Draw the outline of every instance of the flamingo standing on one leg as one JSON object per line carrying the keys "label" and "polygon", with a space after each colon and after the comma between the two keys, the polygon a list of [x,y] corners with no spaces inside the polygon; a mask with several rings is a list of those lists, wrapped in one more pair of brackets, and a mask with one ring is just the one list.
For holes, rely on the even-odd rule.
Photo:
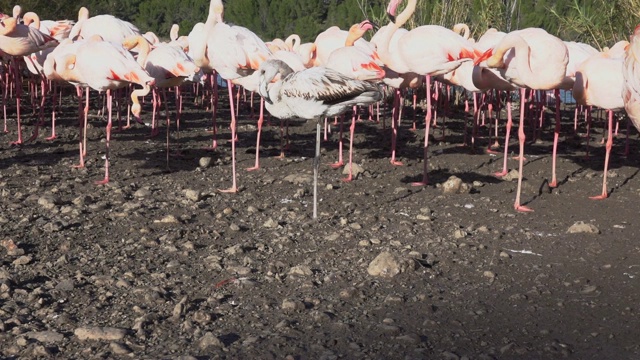
{"label": "flamingo standing on one leg", "polygon": [[[490,49],[480,58],[475,61],[479,63],[486,59],[486,66],[499,69],[504,78],[515,85],[521,87],[520,92],[521,105],[520,110],[520,122],[518,131],[520,148],[519,157],[519,172],[518,183],[514,208],[518,211],[533,211],[528,207],[522,206],[520,201],[524,160],[524,144],[526,137],[524,131],[524,119],[526,88],[538,90],[550,90],[559,88],[566,80],[566,68],[568,61],[568,53],[566,45],[558,38],[539,28],[528,28],[511,32],[500,41],[494,48]],[[556,106],[556,111],[559,112],[559,106]]]}
{"label": "flamingo standing on one leg", "polygon": [[[314,194],[313,219],[317,218],[317,184],[320,155],[321,119],[338,115],[348,110],[355,105],[367,105],[377,102],[382,98],[382,94],[378,87],[370,82],[354,80],[325,67],[316,67],[295,72],[283,62],[278,60],[268,60],[262,64],[259,71],[260,75],[259,92],[266,102],[267,110],[273,115],[279,118],[293,118],[316,119],[316,143],[314,165]],[[279,75],[280,79],[275,78]]]}
{"label": "flamingo standing on one leg", "polygon": [[[58,45],[58,41],[50,36],[45,34],[34,28],[18,23],[16,18],[5,18],[0,20],[0,51],[10,56],[21,57],[29,55],[33,53],[50,47],[54,47]],[[17,109],[18,139],[11,144],[15,145],[23,144],[22,137],[20,111],[20,105],[22,93],[22,82],[17,62],[13,60],[14,79],[16,90],[15,94],[16,98]]]}
{"label": "flamingo standing on one leg", "polygon": [[612,144],[613,112],[624,107],[622,92],[624,80],[623,75],[623,60],[620,58],[610,58],[605,53],[594,55],[581,63],[577,68],[575,72],[575,80],[573,88],[573,95],[578,105],[595,106],[607,110],[608,114],[608,134],[605,147],[606,151],[604,168],[602,192],[600,195],[592,197],[590,199],[605,199],[608,197],[607,186],[607,176],[608,166]]}

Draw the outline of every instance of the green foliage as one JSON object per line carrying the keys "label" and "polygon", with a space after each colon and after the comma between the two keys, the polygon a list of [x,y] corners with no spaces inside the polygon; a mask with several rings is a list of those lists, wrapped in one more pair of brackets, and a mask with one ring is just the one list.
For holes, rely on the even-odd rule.
{"label": "green foliage", "polygon": [[[473,37],[478,38],[490,25],[506,32],[528,27],[541,27],[563,39],[587,42],[599,48],[610,46],[617,41],[627,39],[637,22],[640,11],[640,0],[536,0],[532,1],[510,0],[420,0],[415,15],[407,25],[408,28],[428,24],[435,24],[450,27],[457,23],[463,22],[469,25]],[[275,38],[286,38],[289,34],[296,33],[305,41],[313,41],[318,33],[334,25],[344,29],[367,18],[381,25],[387,24],[385,9],[389,0],[227,0],[225,4],[225,21],[249,28],[266,41]],[[152,31],[162,38],[166,38],[172,23],[180,24],[180,35],[186,35],[195,24],[206,20],[210,0],[88,0],[83,3],[90,11],[91,16],[101,14],[111,14],[135,24],[144,32]],[[77,19],[77,13],[81,5],[77,1],[63,0],[24,0],[20,2],[23,12],[34,11],[43,19]],[[10,14],[15,2],[0,0],[0,11]]]}

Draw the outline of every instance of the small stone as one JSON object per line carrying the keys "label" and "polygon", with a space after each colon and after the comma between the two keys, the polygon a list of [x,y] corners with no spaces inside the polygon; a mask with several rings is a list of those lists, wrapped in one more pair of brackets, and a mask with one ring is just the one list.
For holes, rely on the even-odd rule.
{"label": "small stone", "polygon": [[64,340],[64,335],[54,331],[41,331],[37,332],[29,332],[24,334],[25,338],[34,339],[40,342],[45,343],[55,343],[60,342]]}
{"label": "small stone", "polygon": [[198,342],[198,347],[199,345],[200,349],[204,350],[210,347],[223,348],[224,344],[215,336],[214,336],[212,332],[206,332],[204,336],[202,336]]}
{"label": "small stone", "polygon": [[151,192],[148,187],[143,187],[134,192],[133,196],[134,195],[137,198],[146,198],[150,196],[151,194]]}
{"label": "small stone", "polygon": [[211,157],[201,157],[199,160],[199,166],[202,168],[207,168],[211,165],[212,159]]}
{"label": "small stone", "polygon": [[490,279],[490,280],[494,280],[496,278],[496,274],[494,272],[490,271],[484,271],[483,276]]}
{"label": "small stone", "polygon": [[295,184],[311,184],[313,180],[313,178],[311,175],[303,173],[298,173],[300,174],[291,174],[285,177],[284,180],[285,181]]}
{"label": "small stone", "polygon": [[433,219],[430,216],[422,214],[420,214],[416,216],[417,221],[418,220],[426,221],[430,221]]}
{"label": "small stone", "polygon": [[288,273],[290,275],[304,277],[313,275],[313,272],[309,266],[303,265],[299,265],[291,268]]}
{"label": "small stone", "polygon": [[55,287],[56,290],[66,292],[74,290],[75,286],[74,281],[71,279],[67,279],[60,281]]}
{"label": "small stone", "polygon": [[19,266],[21,265],[25,265],[29,264],[32,260],[32,257],[30,256],[20,256],[20,257],[13,261],[13,265]]}
{"label": "small stone", "polygon": [[43,196],[38,199],[38,205],[44,209],[46,210],[50,210],[54,209],[56,205],[55,201],[52,197],[48,196]]}
{"label": "small stone", "polygon": [[198,202],[201,198],[201,192],[196,190],[191,189],[187,189],[184,193],[185,193],[185,198],[186,198],[191,201],[196,202]]}
{"label": "small stone", "polygon": [[519,176],[518,170],[517,169],[513,169],[504,176],[501,178],[506,181],[510,181],[517,180]]}
{"label": "small stone", "polygon": [[499,255],[502,258],[511,258],[511,255],[508,253],[504,251],[501,251]]}
{"label": "small stone", "polygon": [[133,351],[126,345],[118,342],[113,342],[109,344],[110,349],[114,354],[119,355],[124,355],[129,354]]}
{"label": "small stone", "polygon": [[125,329],[109,327],[81,327],[74,330],[74,334],[81,340],[97,340],[116,341],[121,340],[127,335],[127,330]]}
{"label": "small stone", "polygon": [[6,249],[7,253],[7,255],[12,256],[19,256],[24,255],[25,251],[17,246],[12,239],[6,239],[1,241],[0,240],[0,245]]}
{"label": "small stone", "polygon": [[289,299],[284,299],[281,306],[281,309],[286,312],[291,312],[303,310],[305,309],[305,304],[300,301]]}
{"label": "small stone", "polygon": [[[228,216],[232,214],[233,214],[233,209],[229,207],[228,207],[224,209],[223,212],[224,215]],[[251,212],[250,209],[249,212]]]}
{"label": "small stone", "polygon": [[351,170],[352,178],[354,179],[358,179],[359,175],[361,175],[365,171],[363,167],[360,165],[356,163],[352,163],[350,167],[348,164],[343,167],[342,175],[348,175],[350,172],[350,168]]}
{"label": "small stone", "polygon": [[461,239],[467,236],[468,235],[466,231],[459,229],[455,231],[453,235],[455,239]]}
{"label": "small stone", "polygon": [[442,184],[442,189],[444,194],[459,194],[466,193],[470,192],[471,188],[469,185],[464,183],[461,179],[456,176],[451,176],[447,181]]}
{"label": "small stone", "polygon": [[567,233],[571,233],[574,234],[578,233],[595,234],[599,234],[600,230],[594,225],[589,223],[586,223],[582,221],[579,221],[575,223],[567,230]]}
{"label": "small stone", "polygon": [[179,220],[173,215],[168,215],[163,218],[159,220],[154,220],[154,223],[171,224],[175,224],[179,223]]}
{"label": "small stone", "polygon": [[391,278],[403,272],[407,269],[407,264],[403,262],[398,259],[392,254],[388,252],[382,252],[370,263],[367,270],[370,276],[374,276],[386,278]]}
{"label": "small stone", "polygon": [[278,223],[274,220],[271,218],[269,218],[263,225],[263,227],[268,228],[276,228],[278,225]]}

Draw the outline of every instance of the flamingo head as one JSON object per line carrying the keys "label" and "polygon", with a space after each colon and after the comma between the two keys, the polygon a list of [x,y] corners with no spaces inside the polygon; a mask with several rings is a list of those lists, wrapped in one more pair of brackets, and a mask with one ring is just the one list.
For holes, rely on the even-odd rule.
{"label": "flamingo head", "polygon": [[368,30],[373,30],[374,26],[374,24],[370,21],[368,20],[369,19],[365,20],[359,24],[358,24],[360,29],[363,33],[367,31]]}
{"label": "flamingo head", "polygon": [[402,0],[391,0],[387,8],[387,15],[392,22],[395,22],[396,13],[398,5],[399,5]]}

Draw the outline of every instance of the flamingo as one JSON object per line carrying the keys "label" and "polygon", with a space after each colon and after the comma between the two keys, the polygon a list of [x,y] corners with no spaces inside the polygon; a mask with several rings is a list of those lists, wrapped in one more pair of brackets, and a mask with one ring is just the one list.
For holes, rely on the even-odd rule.
{"label": "flamingo", "polygon": [[413,72],[427,77],[427,111],[426,115],[423,172],[423,181],[413,183],[414,187],[428,184],[428,164],[427,160],[429,131],[432,116],[431,101],[431,76],[441,75],[454,70],[463,63],[478,58],[482,54],[474,48],[472,44],[450,29],[435,25],[429,25],[421,26],[403,34],[398,40],[396,51],[390,51],[390,43],[395,32],[412,17],[417,5],[417,0],[408,0],[405,9],[396,17],[397,6],[404,0],[391,0],[387,8],[387,13],[392,21],[387,29],[381,36],[378,46],[378,53],[383,62],[390,68],[399,73]]}
{"label": "flamingo", "polygon": [[[524,105],[526,88],[537,90],[556,90],[556,125],[555,136],[558,136],[559,110],[559,104],[558,88],[567,81],[566,76],[566,68],[568,61],[568,53],[566,45],[558,38],[549,34],[544,30],[537,28],[528,28],[521,30],[513,31],[507,35],[493,48],[486,51],[484,55],[474,62],[478,64],[485,60],[488,67],[498,68],[503,77],[516,86],[520,87],[520,122],[518,131],[520,148],[519,157],[519,172],[516,199],[514,205],[515,210],[522,212],[533,211],[529,207],[521,205],[522,172],[524,163],[524,144],[526,137],[524,131]],[[554,146],[554,154],[556,150]]]}
{"label": "flamingo", "polygon": [[[187,78],[192,76],[200,70],[184,51],[181,47],[168,44],[160,44],[152,49],[146,38],[140,35],[133,35],[123,41],[123,45],[128,51],[135,48],[139,51],[137,61],[155,81],[153,99],[154,119],[157,105],[157,88],[162,88],[165,105],[167,104],[165,88],[170,87],[177,87],[185,82]],[[167,167],[169,159],[169,152],[168,134],[170,121],[169,116],[168,106],[166,106],[167,124]],[[176,112],[180,113],[179,105]],[[158,127],[153,127],[156,132]]]}
{"label": "flamingo", "polygon": [[602,194],[590,198],[598,200],[608,198],[607,187],[607,172],[612,143],[613,112],[624,107],[622,92],[624,80],[623,75],[623,60],[620,58],[610,58],[607,53],[600,53],[592,56],[580,64],[577,68],[575,74],[575,80],[573,88],[573,95],[578,105],[595,106],[607,110],[608,114],[608,135],[605,147],[606,151],[604,168]]}
{"label": "flamingo", "polygon": [[[256,35],[246,28],[238,26],[232,26],[223,22],[223,16],[224,8],[222,0],[211,0],[207,21],[203,24],[202,38],[196,37],[195,43],[190,43],[190,49],[197,55],[193,57],[197,65],[199,60],[220,74],[222,78],[227,80],[231,109],[231,118],[232,174],[233,178],[231,187],[221,192],[238,192],[236,179],[235,160],[236,116],[233,101],[233,84],[241,85],[249,91],[257,91],[257,74],[253,75],[259,67],[261,63],[271,56],[271,52],[263,41]],[[264,118],[263,113],[264,102],[261,98],[261,107],[258,128],[257,143],[259,144],[261,131]],[[259,160],[256,156],[256,165],[248,170],[255,170],[259,168]]]}
{"label": "flamingo", "polygon": [[61,41],[69,37],[72,28],[75,22],[71,20],[40,20],[39,16],[34,12],[26,12],[23,17],[23,23],[28,26],[32,26],[44,33],[49,35],[59,41]]}
{"label": "flamingo", "polygon": [[[311,48],[315,52],[314,66],[319,66],[327,64],[329,57],[333,52],[335,50],[344,46],[345,42],[349,36],[349,31],[341,30],[338,26],[333,26],[323,32],[318,34],[314,42],[315,46]],[[354,46],[361,47],[365,50],[371,49],[373,45],[361,38],[355,41]]]}
{"label": "flamingo", "polygon": [[[320,159],[320,143],[321,129],[320,118],[338,116],[356,105],[368,105],[378,101],[383,97],[380,89],[375,85],[369,82],[352,79],[325,67],[315,67],[295,72],[282,61],[271,59],[262,63],[259,72],[259,93],[265,100],[267,109],[274,117],[287,118],[316,119],[316,143],[314,165],[314,194],[313,219],[317,219],[317,189],[318,171]],[[279,74],[280,78],[276,79]]]}
{"label": "flamingo", "polygon": [[147,95],[155,81],[136,61],[131,54],[122,47],[104,40],[98,35],[94,35],[80,45],[75,54],[67,54],[62,63],[76,71],[79,78],[89,87],[98,91],[106,91],[107,97],[107,111],[109,112],[106,133],[105,176],[103,180],[97,182],[97,184],[105,184],[109,182],[109,156],[112,119],[112,90],[126,86],[131,83],[141,85],[143,89],[136,89],[131,94],[132,104],[131,111],[136,118],[140,117],[141,108],[138,97]]}
{"label": "flamingo", "polygon": [[[50,36],[45,34],[34,28],[18,23],[16,18],[11,17],[0,19],[0,51],[10,56],[21,57],[58,45],[58,41]],[[20,107],[22,92],[20,77],[17,62],[13,61],[13,66],[16,90],[15,96],[16,96],[17,111],[18,139],[11,145],[18,145],[23,144],[21,126]]]}
{"label": "flamingo", "polygon": [[634,32],[631,36],[629,45],[627,47],[624,58],[623,75],[623,87],[622,96],[623,94],[624,107],[633,125],[640,131],[640,24],[635,27]]}
{"label": "flamingo", "polygon": [[111,15],[100,15],[89,17],[89,10],[85,7],[81,7],[78,13],[78,20],[71,30],[69,36],[71,39],[82,38],[88,38],[94,35],[100,35],[105,41],[109,41],[120,45],[126,38],[133,35],[140,35],[139,29],[134,25],[129,22],[119,19]]}
{"label": "flamingo", "polygon": [[[333,51],[327,60],[326,67],[337,71],[344,75],[357,80],[379,82],[385,76],[385,72],[383,68],[384,64],[379,58],[376,52],[372,48],[358,47],[354,46],[355,42],[359,39],[369,30],[373,29],[373,25],[368,19],[358,24],[354,24],[350,29],[347,37],[344,46]],[[357,107],[354,107],[350,131],[349,166],[349,176],[343,180],[347,182],[352,180],[353,139],[354,135]],[[339,148],[339,161],[331,166],[335,167],[339,167],[343,165],[342,158],[342,122],[341,125]]]}

